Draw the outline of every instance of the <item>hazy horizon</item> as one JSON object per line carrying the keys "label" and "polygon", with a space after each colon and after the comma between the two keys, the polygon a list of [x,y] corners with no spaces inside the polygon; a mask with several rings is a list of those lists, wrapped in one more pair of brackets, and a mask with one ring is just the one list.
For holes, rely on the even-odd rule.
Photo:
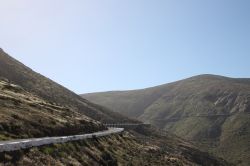
{"label": "hazy horizon", "polygon": [[0,47],[9,54],[37,72],[46,76],[79,94],[104,91],[140,89],[159,85],[202,74],[212,74],[240,78],[249,78],[250,45],[250,1],[244,0],[237,1],[229,0],[215,1],[217,0],[205,1],[191,0],[187,2],[183,0],[134,1],[118,2],[114,0],[103,1],[99,0],[91,1],[60,1],[56,0],[52,2],[47,0],[36,2],[29,0],[12,0],[8,1],[0,1],[0,19],[1,23],[0,40]]}

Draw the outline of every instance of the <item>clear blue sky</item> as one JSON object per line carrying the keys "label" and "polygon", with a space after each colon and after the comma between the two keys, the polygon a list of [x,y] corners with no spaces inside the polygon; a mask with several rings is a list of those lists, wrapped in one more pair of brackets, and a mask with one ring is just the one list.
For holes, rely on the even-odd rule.
{"label": "clear blue sky", "polygon": [[38,1],[32,0],[0,0],[0,47],[11,55],[36,71],[48,77],[78,93],[83,93],[101,91],[131,89],[144,88],[170,82],[191,76],[206,73],[237,77],[250,77],[250,0],[244,0],[42,0]]}

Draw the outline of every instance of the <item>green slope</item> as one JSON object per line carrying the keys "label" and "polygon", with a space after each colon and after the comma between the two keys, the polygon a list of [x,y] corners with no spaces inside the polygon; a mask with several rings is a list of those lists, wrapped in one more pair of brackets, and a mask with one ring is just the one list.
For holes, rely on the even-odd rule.
{"label": "green slope", "polygon": [[89,94],[83,95],[84,98],[126,115],[155,125],[162,129],[170,131],[184,138],[197,142],[200,147],[213,152],[229,160],[239,164],[246,165],[250,164],[250,158],[248,154],[250,153],[250,79],[236,79],[212,75],[202,75],[168,84],[146,89],[131,91],[120,91]]}

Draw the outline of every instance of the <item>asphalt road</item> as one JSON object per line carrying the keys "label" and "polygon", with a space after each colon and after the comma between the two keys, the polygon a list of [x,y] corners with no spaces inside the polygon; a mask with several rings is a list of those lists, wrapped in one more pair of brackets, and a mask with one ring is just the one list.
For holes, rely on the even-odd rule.
{"label": "asphalt road", "polygon": [[99,137],[107,136],[113,134],[122,133],[120,132],[124,131],[124,128],[109,128],[108,130],[92,133],[80,135],[65,136],[55,137],[46,137],[40,138],[22,139],[6,141],[0,141],[0,152],[5,152],[18,150],[23,149],[45,145],[53,144],[58,143],[63,143],[73,141],[88,139]]}

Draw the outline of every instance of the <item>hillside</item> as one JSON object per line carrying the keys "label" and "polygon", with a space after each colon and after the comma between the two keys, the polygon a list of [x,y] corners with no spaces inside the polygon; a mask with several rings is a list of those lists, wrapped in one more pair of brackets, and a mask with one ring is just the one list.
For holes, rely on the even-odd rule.
{"label": "hillside", "polygon": [[167,166],[165,165],[174,166],[190,166],[188,165],[196,166],[200,165],[209,166],[213,165],[228,166],[229,164],[222,160],[212,157],[207,154],[185,144],[178,144],[176,141],[174,146],[173,144],[164,142],[164,147],[161,142],[143,143],[132,135],[126,132],[122,135],[114,135],[93,140],[79,141],[61,144],[57,144],[24,150],[16,151],[3,154],[0,153],[0,161],[4,161],[4,165],[27,166],[31,166],[35,165],[40,166],[48,165],[73,166],[101,166],[99,165],[106,166],[110,165],[114,166],[123,165],[128,165],[135,166],[142,165]]}
{"label": "hillside", "polygon": [[[43,76],[34,72],[30,69],[1,51],[0,52],[0,141],[27,138],[47,137],[58,136],[64,136],[87,133],[91,133],[95,131],[107,130],[99,121],[110,122],[139,122],[130,119],[117,113],[113,113],[104,107],[95,104],[83,99],[77,95]],[[11,152],[4,152],[0,153],[0,165],[70,165],[74,166],[83,165],[200,165],[202,162],[205,165],[228,165],[228,163],[201,151],[191,144],[172,135],[163,136],[152,132],[156,129],[146,128],[148,129],[134,129],[135,131],[126,132],[121,135],[114,135],[103,138],[97,138],[84,141],[77,141],[60,144],[56,144]]]}
{"label": "hillside", "polygon": [[0,66],[1,68],[0,73],[0,77],[8,79],[12,83],[22,86],[25,90],[39,96],[44,99],[48,101],[52,102],[69,107],[72,109],[83,112],[86,115],[96,120],[101,121],[120,121],[118,122],[125,121],[134,121],[130,119],[117,113],[112,112],[105,108],[89,102],[80,97],[76,94],[62,86],[47,78],[35,72],[18,61],[11,57],[2,50],[0,48]]}
{"label": "hillside", "polygon": [[[125,133],[121,136],[117,135],[110,136],[106,138],[100,138],[92,140],[80,141],[45,146],[12,152],[0,153],[0,164],[9,165],[87,165],[106,165],[111,164],[115,165],[120,164],[125,165],[129,164],[136,165],[148,164],[159,165],[195,165],[205,161],[207,165],[216,164],[226,165],[226,162],[215,158],[206,153],[200,151],[190,144],[173,136],[166,138],[161,141],[161,136],[151,133],[150,136],[139,135],[144,139],[139,139],[137,131],[130,133]],[[0,140],[6,140],[28,138],[52,136],[61,136],[74,135],[84,133],[90,133],[96,131],[105,130],[105,128],[98,122],[91,119],[80,113],[63,106],[52,103],[38,97],[24,90],[21,86],[9,83],[4,79],[0,81]],[[146,143],[140,141],[148,139]]]}
{"label": "hillside", "polygon": [[4,140],[26,138],[42,137],[51,136],[59,136],[72,135],[82,133],[87,133],[95,131],[103,130],[106,128],[101,125],[101,123],[93,120],[83,114],[69,108],[52,103],[41,98],[26,91],[20,86],[5,81],[0,79],[0,140]]}
{"label": "hillside", "polygon": [[172,83],[146,89],[131,91],[121,91],[98,93],[82,95],[83,97],[91,101],[99,104],[128,116],[150,123],[160,128],[174,133],[183,138],[196,142],[201,148],[212,152],[228,160],[238,164],[247,165],[250,163],[250,141],[250,79],[236,79],[212,75],[201,75]]}

